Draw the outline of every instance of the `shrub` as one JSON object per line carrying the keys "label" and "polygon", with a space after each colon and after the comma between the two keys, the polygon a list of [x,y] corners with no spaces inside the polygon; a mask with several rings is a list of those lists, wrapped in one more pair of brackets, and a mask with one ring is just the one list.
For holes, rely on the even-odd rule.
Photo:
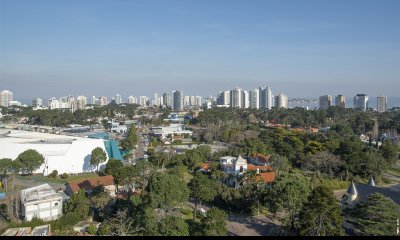
{"label": "shrub", "polygon": [[57,178],[58,172],[57,170],[53,170],[51,174],[48,175],[49,178],[53,178],[53,179]]}
{"label": "shrub", "polygon": [[63,173],[61,176],[62,179],[66,179],[70,176],[66,173]]}
{"label": "shrub", "polygon": [[97,230],[96,226],[92,225],[89,225],[87,229],[87,232],[92,235],[95,235],[97,231]]}

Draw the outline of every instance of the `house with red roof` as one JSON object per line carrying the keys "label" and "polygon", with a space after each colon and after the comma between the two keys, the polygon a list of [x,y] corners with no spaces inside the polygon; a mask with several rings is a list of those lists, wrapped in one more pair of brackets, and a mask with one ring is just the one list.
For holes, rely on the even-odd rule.
{"label": "house with red roof", "polygon": [[110,175],[106,175],[108,176],[104,176],[93,178],[82,180],[71,181],[66,184],[66,192],[70,195],[74,194],[72,193],[76,193],[80,190],[83,190],[88,193],[92,193],[93,189],[99,186],[103,186],[105,191],[109,193],[111,197],[115,197],[116,195],[116,187],[114,183],[114,177]]}

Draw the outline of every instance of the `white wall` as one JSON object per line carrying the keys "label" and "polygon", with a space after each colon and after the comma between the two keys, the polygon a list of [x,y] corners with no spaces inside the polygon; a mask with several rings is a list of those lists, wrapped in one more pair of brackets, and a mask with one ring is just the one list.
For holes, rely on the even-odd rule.
{"label": "white wall", "polygon": [[[47,162],[48,169],[45,171],[45,163],[37,170],[33,173],[44,173],[45,175],[50,174],[53,170],[57,170],[58,174],[67,173],[76,173],[89,172],[93,169],[90,166],[91,151],[98,146],[106,152],[103,140],[102,139],[80,138],[74,137],[76,140],[71,143],[54,144],[50,143],[32,143],[36,139],[40,139],[40,133],[34,133],[33,138],[25,138],[10,137],[0,138],[0,158],[10,158],[15,160],[19,154],[28,149],[34,149],[40,153],[45,157],[45,162]],[[60,138],[60,135],[55,135],[43,134],[43,139],[49,139],[49,137]],[[61,136],[61,138],[70,138],[67,136]],[[104,162],[101,166],[105,165]],[[108,153],[107,158],[108,160]]]}

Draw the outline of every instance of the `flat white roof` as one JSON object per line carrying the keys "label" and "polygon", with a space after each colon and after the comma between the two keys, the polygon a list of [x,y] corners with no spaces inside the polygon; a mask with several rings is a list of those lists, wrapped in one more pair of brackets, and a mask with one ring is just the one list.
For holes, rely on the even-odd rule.
{"label": "flat white roof", "polygon": [[51,200],[55,200],[62,199],[62,197],[60,194],[56,193],[54,189],[47,183],[44,184],[23,190],[21,190],[21,202],[24,204],[28,204],[40,201]]}

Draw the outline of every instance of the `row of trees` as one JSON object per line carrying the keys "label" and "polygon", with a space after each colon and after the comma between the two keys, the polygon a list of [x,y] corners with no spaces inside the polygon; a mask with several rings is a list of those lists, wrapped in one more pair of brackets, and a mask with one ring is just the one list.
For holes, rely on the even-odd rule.
{"label": "row of trees", "polygon": [[138,140],[136,131],[137,131],[136,127],[132,124],[129,129],[129,131],[128,135],[121,143],[121,147],[126,150],[132,150],[135,145],[137,144]]}
{"label": "row of trees", "polygon": [[16,174],[28,174],[32,175],[33,171],[37,170],[44,162],[44,156],[39,153],[35,150],[29,149],[18,155],[16,159],[14,160],[7,158],[0,159],[0,176],[4,186],[7,187],[7,184],[4,184],[11,175]]}

